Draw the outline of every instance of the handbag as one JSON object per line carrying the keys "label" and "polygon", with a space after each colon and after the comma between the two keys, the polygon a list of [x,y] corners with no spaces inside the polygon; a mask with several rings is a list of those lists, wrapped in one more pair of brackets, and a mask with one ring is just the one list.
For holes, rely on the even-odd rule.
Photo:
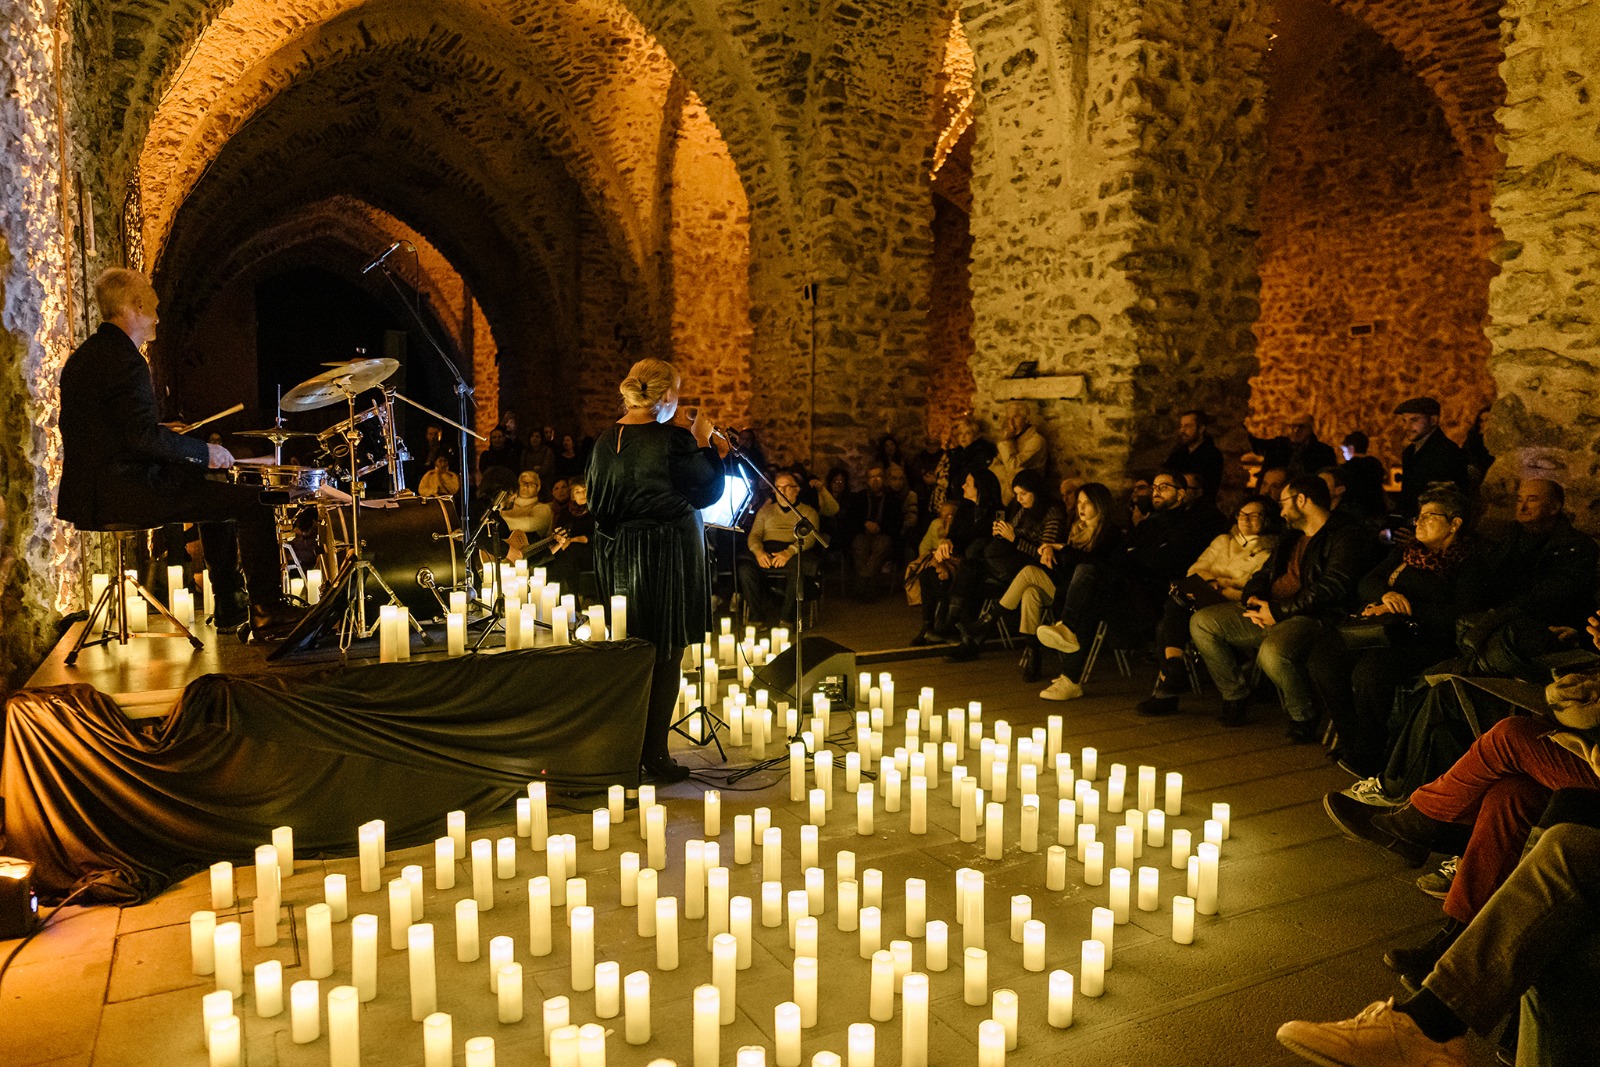
{"label": "handbag", "polygon": [[1339,621],[1334,625],[1339,638],[1346,650],[1353,651],[1392,647],[1396,640],[1414,636],[1418,630],[1416,622],[1408,617],[1386,614],[1373,616],[1353,616]]}
{"label": "handbag", "polygon": [[1193,612],[1214,605],[1229,602],[1227,598],[1207,581],[1197,575],[1191,575],[1172,583],[1169,592],[1171,599],[1179,605]]}

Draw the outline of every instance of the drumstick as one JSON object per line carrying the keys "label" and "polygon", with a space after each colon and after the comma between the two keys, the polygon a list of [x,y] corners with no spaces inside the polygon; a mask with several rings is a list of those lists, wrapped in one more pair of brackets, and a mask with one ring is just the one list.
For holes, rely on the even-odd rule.
{"label": "drumstick", "polygon": [[241,402],[233,405],[208,417],[186,425],[173,426],[174,431],[178,433],[187,433],[207,424],[243,410],[244,406]]}

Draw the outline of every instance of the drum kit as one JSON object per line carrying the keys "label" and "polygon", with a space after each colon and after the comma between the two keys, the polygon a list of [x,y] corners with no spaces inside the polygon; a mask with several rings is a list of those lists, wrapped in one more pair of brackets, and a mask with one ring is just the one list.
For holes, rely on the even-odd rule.
{"label": "drum kit", "polygon": [[[368,598],[410,609],[413,628],[427,637],[418,620],[441,618],[448,609],[448,591],[468,588],[470,574],[453,500],[448,497],[418,497],[406,491],[403,465],[410,456],[395,432],[394,401],[399,400],[481,440],[482,436],[383,384],[400,366],[394,359],[363,359],[327,365],[330,369],[294,387],[280,398],[277,422],[271,429],[236,431],[238,435],[272,442],[271,462],[240,459],[230,473],[236,482],[260,487],[277,514],[281,564],[286,587],[293,571],[305,572],[294,543],[302,534],[306,518],[315,517],[317,563],[334,576],[317,603],[273,656],[309,647],[332,624],[336,609],[343,607],[338,629],[340,649],[377,631],[378,612],[369,611]],[[284,429],[282,413],[311,411],[344,403],[347,417],[319,432]],[[316,439],[318,466],[283,464],[283,445],[298,439]],[[366,478],[384,474],[391,492],[385,499],[366,500]],[[379,397],[359,411],[356,397],[379,388]]]}

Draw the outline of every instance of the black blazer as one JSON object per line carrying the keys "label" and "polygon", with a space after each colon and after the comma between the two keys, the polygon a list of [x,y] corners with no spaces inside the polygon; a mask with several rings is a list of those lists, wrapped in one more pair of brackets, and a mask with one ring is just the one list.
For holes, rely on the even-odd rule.
{"label": "black blazer", "polygon": [[1469,480],[1466,458],[1461,448],[1437,427],[1424,441],[1420,447],[1409,443],[1401,454],[1401,487],[1396,500],[1397,510],[1408,516],[1414,516],[1418,509],[1418,498],[1433,482],[1450,482],[1465,493],[1469,488]]}
{"label": "black blazer", "polygon": [[62,371],[59,425],[63,444],[63,462],[57,502],[57,518],[89,529],[147,509],[148,495],[174,489],[185,472],[192,478],[194,466],[204,467],[210,454],[206,444],[161,427],[149,368],[139,350],[119,327],[105,322],[68,359]]}

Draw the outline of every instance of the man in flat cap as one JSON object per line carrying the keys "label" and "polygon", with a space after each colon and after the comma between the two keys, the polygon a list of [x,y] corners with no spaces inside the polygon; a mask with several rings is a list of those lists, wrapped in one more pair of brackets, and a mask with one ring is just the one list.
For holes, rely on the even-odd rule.
{"label": "man in flat cap", "polygon": [[1395,499],[1395,510],[1408,518],[1416,517],[1418,496],[1436,482],[1450,482],[1463,492],[1470,492],[1466,459],[1461,447],[1439,429],[1440,404],[1434,397],[1425,396],[1408,399],[1394,409],[1408,440],[1401,457],[1401,488]]}

